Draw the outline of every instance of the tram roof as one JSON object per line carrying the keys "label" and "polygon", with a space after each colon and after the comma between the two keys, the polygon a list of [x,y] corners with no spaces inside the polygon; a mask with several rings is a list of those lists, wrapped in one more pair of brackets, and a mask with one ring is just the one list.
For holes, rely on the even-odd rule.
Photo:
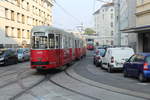
{"label": "tram roof", "polygon": [[57,33],[68,35],[71,35],[71,33],[69,33],[61,29],[54,27],[50,26],[46,26],[42,25],[44,26],[34,26],[31,31],[32,33],[35,32],[53,32],[54,34]]}

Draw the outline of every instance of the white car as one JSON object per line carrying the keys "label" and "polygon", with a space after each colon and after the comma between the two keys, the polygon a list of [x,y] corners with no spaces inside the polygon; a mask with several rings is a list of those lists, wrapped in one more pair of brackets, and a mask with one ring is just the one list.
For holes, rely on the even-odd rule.
{"label": "white car", "polygon": [[107,50],[105,54],[102,58],[102,68],[109,70],[107,71],[109,72],[113,72],[111,71],[119,69],[122,70],[123,69],[123,65],[125,61],[131,57],[134,53],[134,50],[132,48],[126,47],[115,47],[113,48],[107,48]]}

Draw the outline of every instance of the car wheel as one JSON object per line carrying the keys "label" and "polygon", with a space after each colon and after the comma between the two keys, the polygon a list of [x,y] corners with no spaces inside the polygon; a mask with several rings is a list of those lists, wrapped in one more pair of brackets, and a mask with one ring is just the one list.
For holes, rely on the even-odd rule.
{"label": "car wheel", "polygon": [[124,77],[128,77],[128,74],[125,68],[123,71],[123,73]]}
{"label": "car wheel", "polygon": [[95,60],[93,60],[93,64],[95,65]]}
{"label": "car wheel", "polygon": [[100,64],[96,63],[96,67],[99,67],[99,65]]}
{"label": "car wheel", "polygon": [[108,72],[111,73],[113,72],[111,66],[108,65]]}
{"label": "car wheel", "polygon": [[146,80],[146,79],[143,74],[144,73],[140,73],[138,78],[140,82],[145,82]]}
{"label": "car wheel", "polygon": [[8,64],[7,60],[4,60],[4,64],[2,65],[7,66]]}

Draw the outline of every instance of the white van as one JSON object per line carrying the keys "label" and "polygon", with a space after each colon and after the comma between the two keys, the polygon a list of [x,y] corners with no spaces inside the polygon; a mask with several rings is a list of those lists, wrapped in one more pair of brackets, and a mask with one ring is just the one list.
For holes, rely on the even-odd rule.
{"label": "white van", "polygon": [[102,57],[102,68],[104,68],[108,70],[108,72],[111,72],[115,69],[122,69],[123,67],[123,65],[126,60],[127,59],[128,59],[134,54],[134,50],[132,48],[126,47],[116,47],[114,48],[108,48],[106,52],[104,57]]}

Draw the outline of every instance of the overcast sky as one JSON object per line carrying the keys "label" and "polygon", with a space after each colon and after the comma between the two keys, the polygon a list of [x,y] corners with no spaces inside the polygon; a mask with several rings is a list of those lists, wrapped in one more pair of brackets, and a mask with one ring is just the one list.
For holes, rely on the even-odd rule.
{"label": "overcast sky", "polygon": [[[56,0],[57,4],[55,3],[54,2],[53,11],[53,24],[56,28],[57,27],[64,29],[75,29],[76,27],[77,26],[81,24],[82,22],[85,28],[86,27],[93,27],[93,15],[92,15],[94,11],[94,0]],[[95,4],[95,10],[100,7],[101,3],[95,0],[96,1]],[[67,15],[62,9],[65,8],[63,9],[67,10]],[[63,8],[59,7],[62,6]],[[69,11],[69,15],[68,13]]]}

